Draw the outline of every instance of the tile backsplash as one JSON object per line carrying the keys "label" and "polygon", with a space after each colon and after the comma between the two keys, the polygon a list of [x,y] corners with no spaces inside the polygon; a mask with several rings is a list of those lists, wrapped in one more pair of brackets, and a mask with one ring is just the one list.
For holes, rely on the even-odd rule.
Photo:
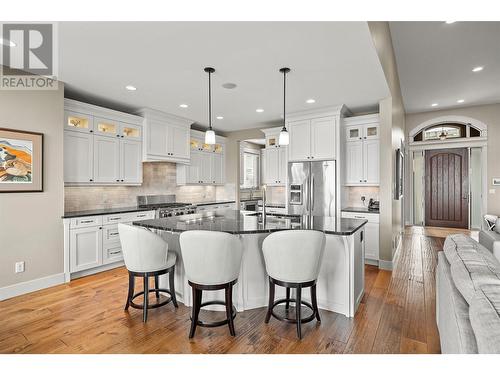
{"label": "tile backsplash", "polygon": [[140,186],[95,186],[65,187],[65,212],[82,210],[86,210],[132,206],[136,206],[136,195],[143,195],[168,194],[175,194],[178,202],[190,202],[212,201],[219,199],[234,199],[234,185],[232,195],[230,186],[223,186],[219,187],[209,186],[178,186],[176,183],[176,164],[165,162],[143,163],[143,184]]}
{"label": "tile backsplash", "polygon": [[[373,198],[375,200],[379,200],[379,187],[369,186],[358,186],[354,187],[343,187],[342,207],[367,207],[370,198]],[[363,195],[366,199],[364,203],[360,200]]]}

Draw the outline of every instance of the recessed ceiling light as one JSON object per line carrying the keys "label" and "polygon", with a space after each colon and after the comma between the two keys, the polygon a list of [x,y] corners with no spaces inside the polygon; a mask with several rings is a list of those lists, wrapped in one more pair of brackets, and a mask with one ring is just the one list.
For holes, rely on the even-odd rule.
{"label": "recessed ceiling light", "polygon": [[225,117],[221,116],[218,116],[216,118],[219,120],[221,120]]}
{"label": "recessed ceiling light", "polygon": [[457,99],[457,103],[464,103],[465,100],[463,99],[459,99],[458,101]]}
{"label": "recessed ceiling light", "polygon": [[125,88],[130,91],[136,91],[137,89],[135,86],[131,85],[127,85]]}
{"label": "recessed ceiling light", "polygon": [[431,106],[434,107],[438,106],[438,103],[432,103]]}
{"label": "recessed ceiling light", "polygon": [[260,113],[264,112],[264,110],[260,108],[259,108],[255,110],[257,111],[256,112]]}
{"label": "recessed ceiling light", "polygon": [[16,45],[17,44],[11,41],[6,39],[0,38],[0,44],[10,47],[15,47]]}
{"label": "recessed ceiling light", "polygon": [[311,104],[315,103],[315,99],[310,99],[306,100],[306,103]]}
{"label": "recessed ceiling light", "polygon": [[478,72],[483,70],[485,68],[482,66],[479,66],[475,67],[471,70],[474,72]]}
{"label": "recessed ceiling light", "polygon": [[186,104],[180,104],[179,107],[182,108],[188,108],[188,105]]}
{"label": "recessed ceiling light", "polygon": [[457,21],[445,21],[446,24],[452,24],[456,22]]}

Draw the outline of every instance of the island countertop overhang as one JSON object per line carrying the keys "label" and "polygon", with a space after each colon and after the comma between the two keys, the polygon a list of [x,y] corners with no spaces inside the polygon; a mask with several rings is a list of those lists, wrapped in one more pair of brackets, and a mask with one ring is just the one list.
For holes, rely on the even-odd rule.
{"label": "island countertop overhang", "polygon": [[264,223],[260,215],[245,215],[239,210],[225,210],[207,214],[197,214],[174,217],[146,220],[132,223],[135,225],[150,229],[161,230],[171,232],[182,232],[192,230],[203,230],[224,232],[237,235],[246,234],[251,234],[270,233],[283,230],[299,230],[303,229],[320,231],[330,235],[348,236],[352,235],[362,228],[367,222],[367,220],[359,219],[342,218],[338,220],[334,217],[312,216],[267,216]]}

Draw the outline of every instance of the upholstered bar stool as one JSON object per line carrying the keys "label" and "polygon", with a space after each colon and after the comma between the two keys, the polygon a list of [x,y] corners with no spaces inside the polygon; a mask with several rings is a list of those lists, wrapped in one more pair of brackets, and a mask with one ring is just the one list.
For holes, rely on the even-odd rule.
{"label": "upholstered bar stool", "polygon": [[[308,230],[290,230],[271,233],[263,242],[263,251],[267,273],[269,277],[269,300],[265,323],[269,322],[271,315],[281,321],[296,324],[298,338],[302,339],[301,324],[309,322],[316,318],[319,322],[321,321],[317,305],[316,292],[316,284],[324,251],[326,238],[323,232]],[[284,303],[287,310],[290,302],[295,302],[295,309],[296,315],[295,319],[279,316],[274,311],[275,306]],[[286,287],[286,299],[275,300],[275,285]],[[302,288],[311,287],[311,304],[301,299]],[[304,318],[301,317],[301,308],[303,304],[313,311],[311,315]],[[290,288],[296,288],[296,300],[290,298]]]}
{"label": "upholstered bar stool", "polygon": [[[172,301],[176,309],[178,306],[175,292],[174,279],[176,254],[172,252],[168,252],[168,243],[164,241],[161,237],[150,231],[140,227],[123,224],[118,224],[119,237],[121,242],[125,265],[129,274],[129,287],[125,310],[128,310],[129,306],[139,309],[143,309],[143,321],[147,322],[148,309],[157,308],[163,306]],[[159,288],[159,276],[165,274],[169,274],[169,290]],[[142,277],[144,285],[143,291],[134,294],[135,277]],[[149,292],[155,292],[156,298],[156,304],[149,305]],[[133,302],[135,298],[141,295],[145,296],[142,306]],[[170,297],[160,303],[160,292],[167,293]],[[155,286],[153,289],[149,289],[149,278],[154,276]]]}
{"label": "upholstered bar stool", "polygon": [[[215,327],[228,324],[231,336],[235,336],[234,321],[236,310],[232,302],[233,285],[237,282],[241,265],[242,253],[242,247],[238,238],[228,233],[207,231],[187,231],[180,234],[180,244],[184,267],[188,282],[192,289],[193,301],[189,338],[193,338],[197,326],[208,327]],[[200,308],[208,305],[224,305],[226,310],[226,319],[214,322],[203,322],[199,320]],[[216,301],[202,302],[202,295],[204,291],[225,290],[225,301]]]}

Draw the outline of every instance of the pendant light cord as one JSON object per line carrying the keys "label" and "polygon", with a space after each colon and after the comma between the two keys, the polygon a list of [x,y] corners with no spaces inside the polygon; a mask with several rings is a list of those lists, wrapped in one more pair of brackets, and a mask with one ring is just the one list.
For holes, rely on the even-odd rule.
{"label": "pendant light cord", "polygon": [[209,96],[208,94],[209,100],[209,129],[212,130],[212,122],[211,124],[212,117],[211,108],[212,110],[211,99],[211,71],[208,72],[209,78]]}
{"label": "pendant light cord", "polygon": [[286,129],[286,72],[287,74],[286,70],[284,70],[283,75],[283,93],[284,91],[283,98],[284,98],[283,105],[283,129]]}

